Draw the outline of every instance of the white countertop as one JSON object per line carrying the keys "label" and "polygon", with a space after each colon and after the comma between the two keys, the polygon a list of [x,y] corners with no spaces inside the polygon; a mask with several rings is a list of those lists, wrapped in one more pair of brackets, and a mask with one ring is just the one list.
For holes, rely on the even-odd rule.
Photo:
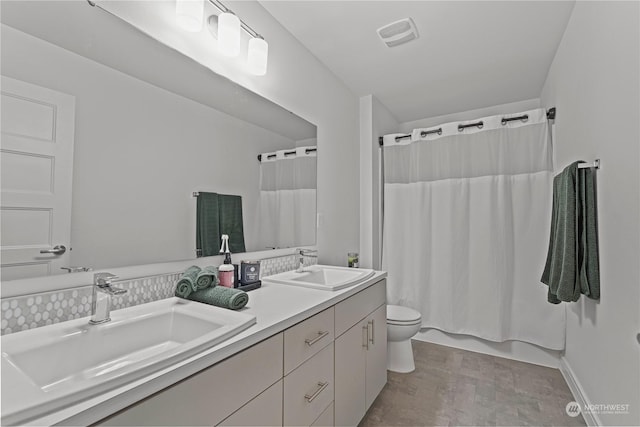
{"label": "white countertop", "polygon": [[[22,423],[24,425],[86,425],[94,423],[151,395],[181,380],[217,363],[326,309],[368,287],[386,277],[385,272],[376,272],[372,277],[357,285],[333,292],[271,283],[265,277],[261,288],[249,292],[249,303],[241,311],[256,315],[256,324],[235,336],[197,355],[148,376],[73,405],[63,408],[44,417]],[[3,387],[3,392],[11,391]]]}

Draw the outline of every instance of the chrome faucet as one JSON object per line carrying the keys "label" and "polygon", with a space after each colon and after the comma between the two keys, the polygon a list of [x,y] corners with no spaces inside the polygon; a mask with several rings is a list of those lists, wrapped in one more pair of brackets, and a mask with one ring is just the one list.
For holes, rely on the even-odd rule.
{"label": "chrome faucet", "polygon": [[299,256],[299,265],[297,269],[296,270],[297,273],[301,273],[305,271],[304,268],[304,262],[305,256],[317,258],[317,250],[305,249],[296,249],[296,252]]}
{"label": "chrome faucet", "polygon": [[110,321],[111,297],[113,295],[119,295],[128,292],[126,289],[117,288],[111,286],[112,281],[118,278],[117,276],[110,273],[96,273],[94,276],[94,283],[92,297],[91,319],[88,323],[95,325],[105,323]]}

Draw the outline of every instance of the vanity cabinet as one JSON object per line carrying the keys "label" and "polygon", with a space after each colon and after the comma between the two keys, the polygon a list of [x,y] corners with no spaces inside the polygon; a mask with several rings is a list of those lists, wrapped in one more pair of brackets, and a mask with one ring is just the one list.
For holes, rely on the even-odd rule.
{"label": "vanity cabinet", "polygon": [[[344,426],[354,426],[359,423],[386,383],[387,379],[386,362],[387,343],[385,285],[383,281],[336,305],[335,376],[335,425]],[[348,327],[342,334],[338,334],[338,330],[342,330]]]}
{"label": "vanity cabinet", "polygon": [[155,425],[262,426],[283,425],[308,426],[357,425],[386,382],[386,282],[382,280],[329,308],[257,344],[131,406],[101,421],[98,425]]}

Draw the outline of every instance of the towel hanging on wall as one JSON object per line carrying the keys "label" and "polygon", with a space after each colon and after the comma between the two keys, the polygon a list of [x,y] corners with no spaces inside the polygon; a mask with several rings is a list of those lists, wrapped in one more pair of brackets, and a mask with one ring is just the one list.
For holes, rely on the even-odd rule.
{"label": "towel hanging on wall", "polygon": [[582,161],[577,161],[568,166],[554,178],[552,216],[549,248],[545,268],[540,281],[549,286],[548,301],[557,305],[560,301],[570,302],[577,301],[582,293],[592,299],[600,299],[599,251],[598,243],[597,210],[595,168],[578,168]]}

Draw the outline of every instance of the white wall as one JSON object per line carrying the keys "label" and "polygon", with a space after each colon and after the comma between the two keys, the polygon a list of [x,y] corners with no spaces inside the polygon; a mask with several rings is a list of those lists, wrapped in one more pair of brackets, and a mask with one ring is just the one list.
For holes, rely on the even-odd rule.
{"label": "white wall", "polygon": [[395,117],[376,97],[372,97],[373,129],[372,141],[373,147],[372,162],[373,166],[372,183],[372,192],[373,196],[372,201],[374,208],[372,215],[372,227],[375,234],[372,243],[373,267],[377,269],[381,269],[382,244],[383,220],[382,205],[383,193],[383,185],[381,169],[381,151],[379,144],[379,138],[389,133],[395,133],[400,125]]}
{"label": "white wall", "polygon": [[640,211],[639,182],[640,132],[638,126],[640,114],[640,24],[639,20],[640,6],[639,2],[577,2],[565,33],[549,72],[541,97],[542,104],[557,106],[555,153],[555,163],[558,170],[576,160],[590,161],[600,157],[602,166],[598,173],[598,204],[601,282],[601,300],[597,302],[583,297],[579,302],[567,305],[567,331],[565,361],[577,380],[590,404],[630,404],[630,413],[626,415],[599,415],[600,421],[607,425],[640,425],[640,348],[635,336],[640,330],[640,272],[639,268],[640,242]]}
{"label": "white wall", "polygon": [[440,116],[432,117],[401,123],[399,128],[399,132],[408,133],[417,128],[427,128],[450,122],[472,120],[483,117],[504,114],[511,114],[540,107],[540,99],[533,99],[486,107],[478,109],[464,111]]}
{"label": "white wall", "polygon": [[373,128],[372,95],[368,95],[360,98],[359,102],[360,145],[360,207],[359,265],[363,268],[372,268],[374,256],[372,247],[374,239],[380,238],[373,230],[373,211],[377,210],[377,206],[373,204],[373,173],[374,169],[373,158],[373,151],[375,144],[373,133]]}
{"label": "white wall", "polygon": [[373,95],[368,95],[360,98],[360,261],[360,267],[381,269],[381,219],[381,192],[382,186],[380,168],[380,154],[379,137],[389,133],[397,132],[399,124],[391,112]]}
{"label": "white wall", "polygon": [[243,196],[246,250],[258,250],[255,219],[259,190],[259,167],[256,157],[258,153],[293,147],[294,141],[167,91],[4,25],[2,29],[2,74],[76,96],[76,135],[74,161],[71,264],[100,268],[195,258],[195,200],[191,195],[191,191],[206,190]]}

